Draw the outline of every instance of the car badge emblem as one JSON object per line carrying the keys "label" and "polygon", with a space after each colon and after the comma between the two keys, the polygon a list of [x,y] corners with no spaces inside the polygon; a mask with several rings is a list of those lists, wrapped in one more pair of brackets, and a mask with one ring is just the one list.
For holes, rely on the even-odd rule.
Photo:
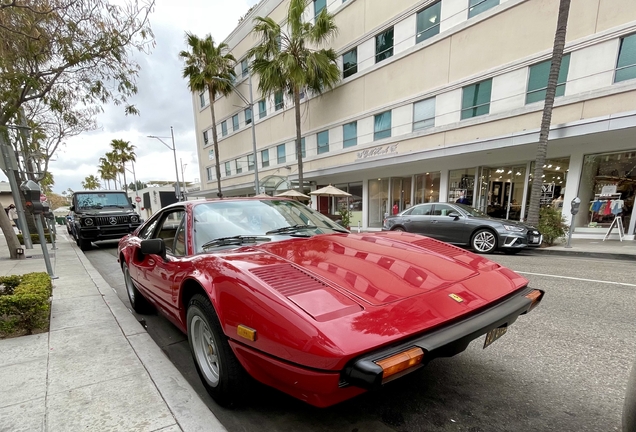
{"label": "car badge emblem", "polygon": [[109,219],[109,223],[112,225],[113,225],[117,224],[117,220],[116,217],[112,217]]}
{"label": "car badge emblem", "polygon": [[457,302],[460,303],[464,301],[463,298],[456,294],[452,293],[448,295],[450,297]]}

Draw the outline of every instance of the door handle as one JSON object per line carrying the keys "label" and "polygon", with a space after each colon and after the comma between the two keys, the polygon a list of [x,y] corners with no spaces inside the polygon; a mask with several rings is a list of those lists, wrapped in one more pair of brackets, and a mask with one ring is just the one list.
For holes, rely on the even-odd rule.
{"label": "door handle", "polygon": [[432,220],[431,223],[438,223],[438,221],[436,220]]}
{"label": "door handle", "polygon": [[156,265],[155,264],[155,261],[153,259],[149,258],[148,260],[148,264],[152,266]]}

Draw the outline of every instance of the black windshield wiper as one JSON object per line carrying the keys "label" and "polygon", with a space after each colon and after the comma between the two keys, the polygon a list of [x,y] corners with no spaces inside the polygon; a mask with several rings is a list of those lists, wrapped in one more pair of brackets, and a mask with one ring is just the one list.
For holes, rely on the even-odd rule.
{"label": "black windshield wiper", "polygon": [[108,207],[113,207],[122,208],[122,209],[126,207],[122,205],[113,204],[109,204],[105,206]]}
{"label": "black windshield wiper", "polygon": [[319,227],[312,225],[298,224],[296,225],[283,227],[266,232],[265,235],[277,234],[282,233],[292,232],[300,230],[311,229],[316,229]]}
{"label": "black windshield wiper", "polygon": [[236,236],[217,238],[209,241],[201,246],[202,249],[204,249],[216,246],[231,245],[240,245],[246,243],[254,243],[260,241],[271,241],[269,237],[255,236],[238,235]]}

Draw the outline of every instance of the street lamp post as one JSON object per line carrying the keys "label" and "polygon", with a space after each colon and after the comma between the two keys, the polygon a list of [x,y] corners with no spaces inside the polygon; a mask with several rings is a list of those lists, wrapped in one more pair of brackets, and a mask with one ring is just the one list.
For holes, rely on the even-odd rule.
{"label": "street lamp post", "polygon": [[172,147],[162,140],[161,137],[150,135],[148,137],[157,139],[161,142],[167,147],[173,151],[176,179],[176,196],[178,201],[182,201],[179,176],[178,169],[176,151],[176,147],[174,141],[174,135],[173,128],[171,125],[170,130],[171,128]]}
{"label": "street lamp post", "polygon": [[224,80],[230,84],[236,93],[239,97],[249,108],[252,116],[251,123],[252,144],[254,157],[255,187],[254,185],[255,195],[257,195],[260,193],[259,183],[258,162],[256,141],[255,126],[255,116],[253,99],[252,84],[252,80],[251,73],[248,74],[249,101],[243,96],[230,80]]}
{"label": "street lamp post", "polygon": [[183,197],[187,202],[187,190],[184,172],[184,166],[187,166],[187,164],[183,164],[182,159],[180,159],[182,182],[183,180]]}

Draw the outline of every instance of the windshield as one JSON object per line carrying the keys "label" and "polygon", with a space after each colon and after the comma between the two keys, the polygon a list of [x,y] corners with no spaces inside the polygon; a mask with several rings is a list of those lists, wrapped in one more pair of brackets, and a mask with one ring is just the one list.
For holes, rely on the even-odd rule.
{"label": "windshield", "polygon": [[300,236],[304,237],[322,233],[347,232],[343,228],[309,207],[294,201],[284,200],[246,200],[242,201],[221,201],[201,203],[194,207],[194,231],[196,252],[202,252],[202,246],[215,239],[237,236]]}
{"label": "windshield", "polygon": [[469,215],[471,216],[478,217],[488,217],[488,215],[483,212],[479,210],[464,204],[454,204],[457,206],[463,211]]}
{"label": "windshield", "polygon": [[125,193],[121,193],[86,193],[76,194],[75,197],[77,204],[77,209],[95,209],[107,207],[132,208]]}

